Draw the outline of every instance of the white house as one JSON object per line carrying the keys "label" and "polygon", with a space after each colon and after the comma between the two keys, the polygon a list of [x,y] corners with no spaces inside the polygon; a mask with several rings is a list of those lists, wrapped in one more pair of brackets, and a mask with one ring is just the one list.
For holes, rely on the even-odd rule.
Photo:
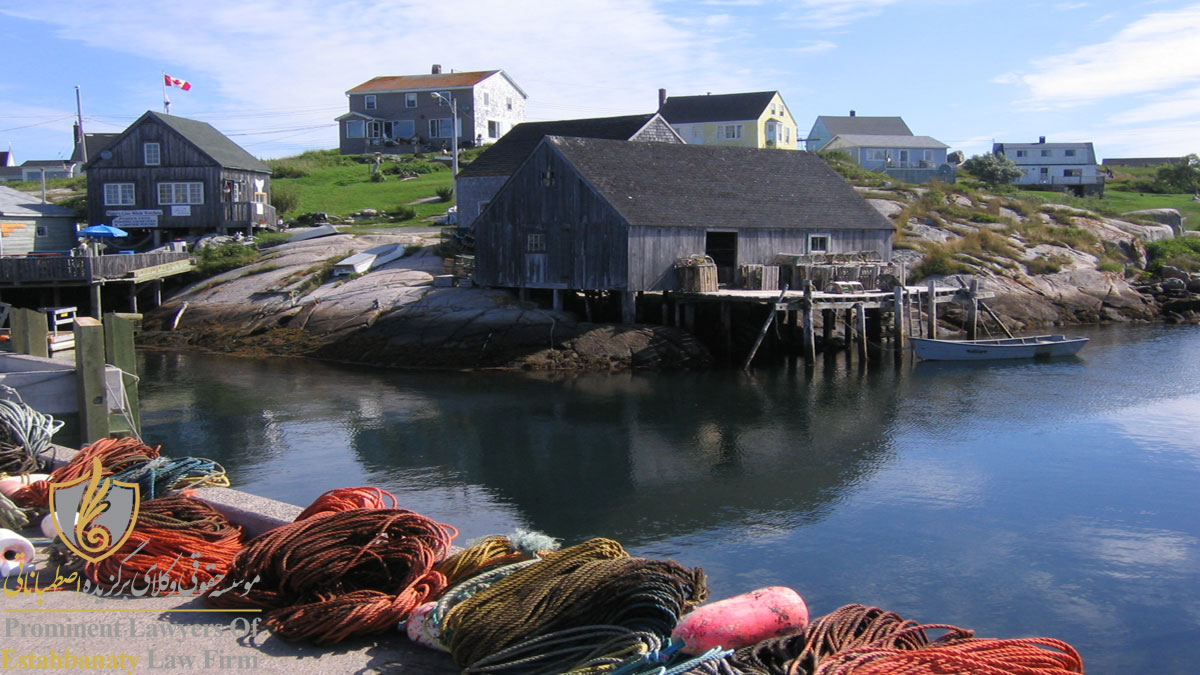
{"label": "white house", "polygon": [[1042,189],[1071,193],[1081,197],[1094,194],[1103,196],[1105,177],[1098,169],[1095,151],[1092,142],[1062,143],[1047,143],[1044,136],[1036,143],[994,143],[993,153],[1012,160],[1024,174],[1012,183],[1021,186],[1037,186]]}

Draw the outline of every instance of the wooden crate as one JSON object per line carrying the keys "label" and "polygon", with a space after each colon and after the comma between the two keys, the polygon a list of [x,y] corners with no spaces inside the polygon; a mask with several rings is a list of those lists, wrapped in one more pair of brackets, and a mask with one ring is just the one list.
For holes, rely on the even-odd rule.
{"label": "wooden crate", "polygon": [[717,273],[716,265],[712,263],[702,263],[676,266],[675,270],[677,276],[679,290],[687,292],[714,292],[718,290]]}

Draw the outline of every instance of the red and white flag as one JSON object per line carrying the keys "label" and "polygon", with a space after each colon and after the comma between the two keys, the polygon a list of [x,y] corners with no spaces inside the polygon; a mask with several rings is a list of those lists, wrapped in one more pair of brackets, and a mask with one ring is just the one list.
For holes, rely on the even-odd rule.
{"label": "red and white flag", "polygon": [[164,74],[164,86],[172,86],[180,88],[185,91],[190,90],[191,85],[188,81],[177,78],[174,78],[168,75]]}

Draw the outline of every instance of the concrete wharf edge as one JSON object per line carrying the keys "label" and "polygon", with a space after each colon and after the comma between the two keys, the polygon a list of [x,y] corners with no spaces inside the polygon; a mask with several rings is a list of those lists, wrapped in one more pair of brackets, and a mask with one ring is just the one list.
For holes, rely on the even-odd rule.
{"label": "concrete wharf edge", "polygon": [[[198,595],[151,597],[103,597],[72,591],[9,595],[16,590],[12,577],[3,600],[3,628],[0,632],[0,670],[20,669],[19,659],[50,656],[52,651],[63,660],[67,651],[72,656],[131,656],[137,660],[133,669],[123,667],[99,672],[158,673],[285,673],[293,674],[398,672],[438,674],[459,672],[447,654],[416,646],[399,630],[324,647],[281,641],[262,626],[261,613],[177,611],[209,609]],[[227,488],[196,488],[195,496],[209,503],[231,520],[247,529],[247,539],[294,520],[302,508]],[[39,546],[37,561],[43,586],[54,579],[54,568],[46,569],[44,546]],[[77,451],[55,445],[55,466],[69,462]],[[60,660],[57,667],[28,670],[42,673],[67,672],[68,661]],[[22,533],[28,537],[42,536],[29,528]]]}

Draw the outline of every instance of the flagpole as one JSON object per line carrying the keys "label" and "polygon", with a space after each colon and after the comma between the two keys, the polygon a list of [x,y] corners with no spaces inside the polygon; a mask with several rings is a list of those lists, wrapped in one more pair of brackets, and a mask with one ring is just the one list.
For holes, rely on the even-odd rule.
{"label": "flagpole", "polygon": [[162,87],[163,103],[164,113],[169,114],[169,102],[167,98],[166,87],[166,75],[164,70],[162,76],[160,80]]}

